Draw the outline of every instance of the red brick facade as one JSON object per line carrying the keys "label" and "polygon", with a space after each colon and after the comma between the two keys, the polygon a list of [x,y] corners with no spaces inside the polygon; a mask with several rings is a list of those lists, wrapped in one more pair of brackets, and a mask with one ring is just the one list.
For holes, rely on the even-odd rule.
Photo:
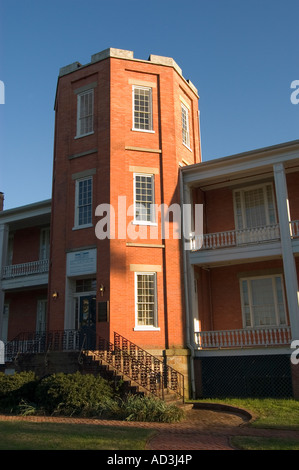
{"label": "red brick facade", "polygon": [[[52,211],[51,268],[49,286],[49,309],[48,320],[50,329],[63,329],[65,325],[66,296],[66,253],[93,247],[97,249],[96,296],[97,302],[109,301],[110,315],[109,322],[97,323],[97,333],[109,338],[116,331],[134,342],[147,348],[185,347],[183,285],[180,248],[180,240],[172,238],[165,240],[161,237],[161,215],[157,213],[158,237],[149,238],[149,227],[132,225],[132,215],[125,216],[125,226],[134,231],[147,230],[148,237],[134,239],[128,234],[119,239],[118,228],[119,218],[124,216],[124,211],[118,211],[119,196],[126,196],[126,209],[133,204],[133,172],[154,173],[155,205],[180,203],[178,179],[180,164],[200,162],[200,152],[198,110],[198,97],[193,87],[180,74],[175,64],[165,65],[162,58],[145,61],[115,57],[109,51],[105,58],[59,77],[55,106],[56,114]],[[157,287],[157,327],[155,331],[135,331],[135,272],[142,271],[144,265],[147,270],[156,271]],[[74,176],[93,169],[93,206],[92,227],[74,231],[75,195],[75,181]],[[152,94],[152,110],[153,132],[133,131],[132,89],[133,85],[150,87]],[[77,90],[90,85],[94,88],[94,133],[76,140]],[[104,203],[109,204],[115,209],[115,239],[97,240],[95,230],[101,219],[95,215],[96,206]],[[182,143],[182,101],[189,107],[190,149]],[[59,292],[58,300],[53,300],[52,294],[55,290]],[[104,285],[104,295],[99,292],[99,285]]]}

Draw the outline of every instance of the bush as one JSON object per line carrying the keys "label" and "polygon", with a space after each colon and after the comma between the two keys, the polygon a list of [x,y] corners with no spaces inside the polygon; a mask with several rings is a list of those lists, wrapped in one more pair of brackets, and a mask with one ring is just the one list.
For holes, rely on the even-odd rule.
{"label": "bush", "polygon": [[99,376],[97,377],[90,374],[83,375],[78,372],[73,374],[57,373],[43,379],[38,386],[36,392],[36,396],[38,401],[38,405],[43,407],[47,413],[53,414],[54,413],[63,414],[69,416],[74,415],[89,416],[97,414],[100,405],[108,399],[112,398],[113,393],[112,389],[106,380]]}
{"label": "bush", "polygon": [[183,410],[175,405],[168,405],[162,400],[149,396],[142,397],[137,395],[129,395],[126,400],[122,402],[121,409],[121,413],[124,420],[131,421],[163,422],[173,422],[182,420],[184,414]]}
{"label": "bush", "polygon": [[8,410],[13,411],[19,404],[22,400],[30,402],[34,401],[35,397],[35,392],[38,381],[33,371],[26,372],[16,373],[12,375],[7,375],[4,373],[0,373],[0,408],[3,410]]}

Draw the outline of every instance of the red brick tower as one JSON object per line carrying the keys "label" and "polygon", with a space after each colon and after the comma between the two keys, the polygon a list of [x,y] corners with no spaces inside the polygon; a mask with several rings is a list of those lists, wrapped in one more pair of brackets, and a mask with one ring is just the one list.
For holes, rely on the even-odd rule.
{"label": "red brick tower", "polygon": [[[51,263],[49,285],[48,329],[73,329],[87,325],[95,329],[99,335],[109,339],[117,332],[145,349],[161,353],[185,348],[185,323],[182,268],[181,263],[181,241],[173,232],[174,221],[167,224],[169,235],[163,234],[160,205],[179,204],[179,166],[200,162],[198,106],[198,94],[192,83],[183,78],[181,70],[173,59],[151,55],[148,60],[134,59],[132,52],[115,49],[108,49],[93,56],[87,65],[75,63],[61,69],[58,80],[55,107],[56,118],[55,129],[51,241]],[[105,237],[107,214],[104,209],[110,209],[110,235]]]}

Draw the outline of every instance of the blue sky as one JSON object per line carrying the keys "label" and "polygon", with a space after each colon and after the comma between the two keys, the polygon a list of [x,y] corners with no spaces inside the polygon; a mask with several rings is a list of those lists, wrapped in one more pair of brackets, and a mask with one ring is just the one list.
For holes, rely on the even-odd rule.
{"label": "blue sky", "polygon": [[132,50],[136,59],[148,59],[150,54],[172,57],[182,69],[184,77],[191,80],[199,91],[200,99],[202,151],[205,161],[299,138],[299,106],[291,103],[291,82],[299,79],[299,0],[190,0],[186,2],[175,0],[80,0],[0,0],[0,79],[5,85],[5,104],[0,104],[0,191],[4,192],[6,209],[51,198],[54,125],[54,99],[59,68],[75,61],[85,64],[89,63],[91,55],[110,47]]}

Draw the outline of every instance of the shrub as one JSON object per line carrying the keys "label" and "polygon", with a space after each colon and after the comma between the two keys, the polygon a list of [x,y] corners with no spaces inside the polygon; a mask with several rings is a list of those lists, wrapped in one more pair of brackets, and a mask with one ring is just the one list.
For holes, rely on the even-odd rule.
{"label": "shrub", "polygon": [[57,373],[43,379],[37,387],[36,395],[39,405],[43,407],[47,413],[53,414],[54,413],[63,414],[68,416],[75,415],[88,416],[96,414],[100,404],[111,398],[113,394],[112,389],[106,380],[99,376],[94,376],[90,374],[83,375],[78,372],[71,374]]}
{"label": "shrub", "polygon": [[183,410],[175,405],[168,405],[162,400],[152,397],[143,397],[136,395],[129,395],[126,400],[122,402],[121,411],[124,418],[129,421],[165,422],[173,422],[181,420],[184,414]]}
{"label": "shrub", "polygon": [[28,372],[24,372],[16,373],[12,375],[7,375],[4,373],[0,373],[0,408],[3,410],[8,410],[6,409],[14,410],[18,405],[21,400],[30,401],[28,402],[34,401],[36,387],[38,382],[34,372],[30,371]]}

